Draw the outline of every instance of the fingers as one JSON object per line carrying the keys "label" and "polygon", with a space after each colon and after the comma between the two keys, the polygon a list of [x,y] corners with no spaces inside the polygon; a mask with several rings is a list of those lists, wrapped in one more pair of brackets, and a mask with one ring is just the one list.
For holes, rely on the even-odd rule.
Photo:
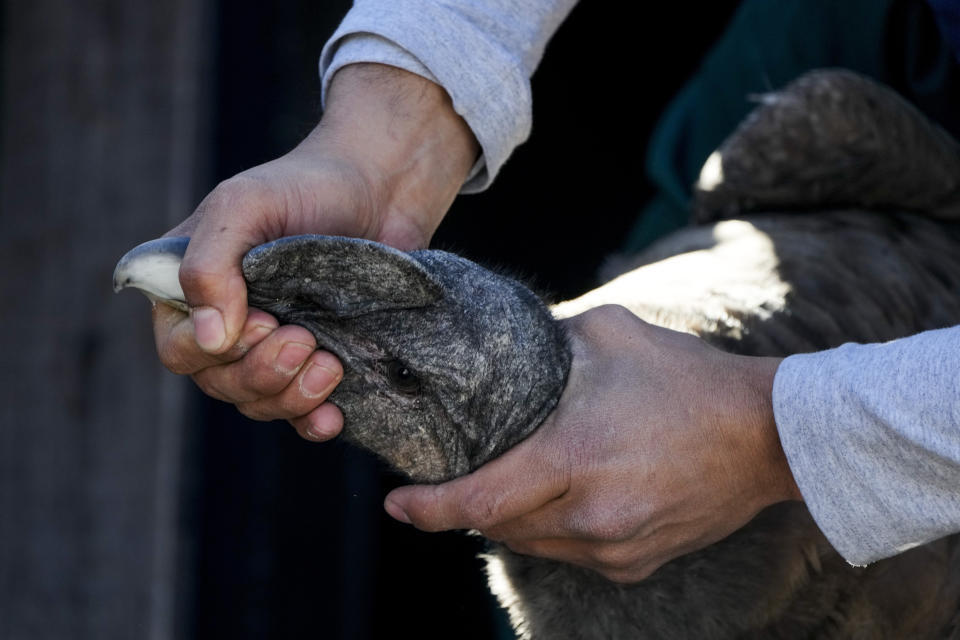
{"label": "fingers", "polygon": [[325,351],[317,351],[314,337],[304,328],[291,325],[280,327],[272,316],[259,310],[251,309],[238,340],[231,349],[221,354],[210,354],[199,349],[194,338],[194,327],[188,315],[159,303],[154,308],[154,326],[158,352],[163,363],[174,373],[189,374],[204,392],[214,398],[235,404],[241,413],[255,420],[288,419],[303,438],[315,441],[329,440],[340,433],[344,418],[337,407],[325,402],[343,376],[342,366],[337,358]]}
{"label": "fingers", "polygon": [[180,279],[187,301],[190,306],[196,344],[204,351],[211,354],[224,353],[239,337],[243,320],[247,313],[246,298],[246,286],[239,267],[243,255],[252,245],[244,243],[218,253],[207,252],[205,236],[192,239],[181,266]]}
{"label": "fingers", "polygon": [[327,440],[339,434],[344,420],[338,408],[324,403],[343,377],[343,369],[338,359],[328,352],[314,350],[315,342],[311,334],[301,327],[285,326],[276,330],[238,361],[209,367],[194,374],[193,379],[204,392],[211,396],[234,404],[241,413],[252,419],[264,421],[279,419],[288,419],[302,437],[316,441]]}
{"label": "fingers", "polygon": [[343,415],[337,407],[329,403],[324,403],[306,415],[288,420],[291,424],[304,439],[315,441],[325,441],[337,436],[343,428]]}
{"label": "fingers", "polygon": [[[302,327],[287,325],[276,329],[254,347],[247,349],[242,358],[230,361],[222,357],[221,363],[192,372],[195,381],[205,392],[214,397],[236,403],[248,403],[280,393],[298,375],[315,350],[315,341],[312,335]],[[302,413],[279,416],[285,418]]]}
{"label": "fingers", "polygon": [[162,304],[154,304],[153,309],[153,324],[156,347],[161,362],[171,371],[178,374],[191,374],[208,367],[223,363],[236,361],[270,335],[277,328],[278,323],[271,315],[259,310],[251,309],[241,329],[239,338],[226,353],[211,354],[204,351],[199,347],[195,338],[194,324],[188,315]]}
{"label": "fingers", "polygon": [[488,529],[532,511],[564,494],[568,488],[568,479],[563,469],[543,463],[550,456],[538,457],[533,454],[538,448],[531,438],[471,473],[441,485],[399,487],[386,496],[385,508],[392,517],[426,531],[438,531],[452,529]]}
{"label": "fingers", "polygon": [[[290,233],[325,231],[358,235],[354,218],[363,219],[355,206],[328,206],[344,199],[351,202],[356,187],[295,159],[286,156],[223,181],[204,200],[192,215],[166,235],[192,237],[180,266],[180,280],[191,314],[187,316],[159,306],[154,315],[155,337],[161,360],[174,373],[190,374],[201,389],[212,397],[235,404],[242,413],[257,420],[289,419],[302,436],[318,441],[338,435],[344,420],[337,408],[323,404],[343,375],[342,366],[332,354],[317,351],[313,336],[302,327],[280,326],[269,314],[247,308],[246,287],[241,270],[242,258],[251,247]],[[304,193],[320,200],[305,198]]]}
{"label": "fingers", "polygon": [[[325,401],[342,377],[342,369],[337,359],[327,352],[316,352],[292,372],[276,370],[273,376],[262,376],[264,386],[257,388],[243,381],[243,369],[261,367],[258,361],[248,365],[245,358],[241,362],[223,367],[224,371],[215,371],[218,383],[233,383],[237,393],[245,392],[250,397],[266,390],[267,394],[247,400],[233,400],[241,413],[256,420],[291,419],[307,415]],[[201,382],[204,372],[193,377],[203,389],[206,384]]]}

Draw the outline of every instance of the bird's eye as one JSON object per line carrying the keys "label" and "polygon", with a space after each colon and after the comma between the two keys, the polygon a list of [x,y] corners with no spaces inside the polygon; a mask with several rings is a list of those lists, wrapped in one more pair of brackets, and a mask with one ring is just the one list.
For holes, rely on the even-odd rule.
{"label": "bird's eye", "polygon": [[390,360],[386,366],[387,374],[391,383],[402,392],[410,394],[419,392],[420,388],[420,380],[413,371],[402,362],[398,360]]}

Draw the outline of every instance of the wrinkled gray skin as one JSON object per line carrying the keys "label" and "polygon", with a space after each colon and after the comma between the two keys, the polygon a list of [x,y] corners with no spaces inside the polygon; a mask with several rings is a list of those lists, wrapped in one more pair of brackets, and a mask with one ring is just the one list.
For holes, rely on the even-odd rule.
{"label": "wrinkled gray skin", "polygon": [[[721,148],[700,183],[694,209],[701,225],[672,235],[641,257],[620,258],[611,270],[630,272],[581,298],[555,307],[557,317],[609,302],[623,304],[646,320],[699,335],[725,350],[752,355],[782,355],[825,348],[849,341],[879,341],[960,322],[960,229],[953,222],[960,214],[960,153],[954,141],[892,93],[848,72],[811,72],[781,92],[768,96]],[[560,326],[526,287],[439,250],[405,254],[368,241],[308,236],[278,241],[252,250],[243,263],[253,305],[308,328],[345,363],[345,378],[330,399],[344,411],[346,437],[375,452],[415,480],[441,481],[470,471],[532,432],[556,404],[565,382],[571,358]],[[491,587],[508,611],[520,637],[538,640],[664,638],[934,638],[952,637],[960,593],[960,558],[954,536],[864,568],[851,568],[828,544],[801,503],[784,503],[767,509],[741,530],[705,549],[674,560],[637,585],[617,585],[588,570],[492,548],[487,560]],[[162,251],[182,252],[186,242],[173,240]]]}
{"label": "wrinkled gray skin", "polygon": [[447,252],[427,250],[406,254],[371,241],[325,236],[302,236],[278,240],[250,251],[243,261],[250,305],[270,312],[285,322],[303,325],[316,335],[318,343],[341,358],[346,374],[329,399],[345,414],[344,435],[353,442],[368,448],[417,481],[441,481],[467,473],[519,441],[539,425],[557,403],[569,370],[570,356],[562,330],[539,299],[528,288]]}
{"label": "wrinkled gray skin", "polygon": [[[556,405],[564,387],[571,357],[563,331],[541,300],[523,284],[495,274],[454,254],[429,249],[407,253],[365,239],[312,235],[287,237],[255,248],[244,257],[242,268],[248,287],[248,305],[273,313],[282,322],[302,325],[314,334],[319,345],[337,355],[344,367],[344,376],[329,399],[344,413],[344,437],[372,451],[417,482],[440,482],[466,473],[498,455],[533,431]],[[120,260],[114,274],[115,291],[134,286],[153,299],[186,310],[176,273],[189,241],[188,237],[157,239],[134,248]]]}

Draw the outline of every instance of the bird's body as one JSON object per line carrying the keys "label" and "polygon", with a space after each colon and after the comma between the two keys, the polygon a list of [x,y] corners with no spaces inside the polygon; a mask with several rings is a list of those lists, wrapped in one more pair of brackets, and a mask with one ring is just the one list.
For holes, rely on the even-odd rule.
{"label": "bird's body", "polygon": [[[676,233],[643,255],[620,262],[625,274],[581,298],[548,309],[522,285],[439,250],[401,253],[368,241],[317,236],[286,239],[254,249],[243,262],[252,305],[306,327],[344,362],[345,377],[330,399],[344,411],[346,437],[378,454],[415,480],[441,481],[469,472],[530,434],[558,402],[570,367],[570,351],[557,318],[610,302],[620,304],[652,322],[698,335],[724,350],[750,355],[783,355],[832,347],[848,341],[881,341],[960,322],[960,227],[950,221],[960,216],[960,155],[954,142],[890,92],[848,72],[817,72],[770,96],[721,149],[698,193],[696,211],[702,225]],[[955,538],[942,539],[865,568],[850,567],[829,545],[801,503],[785,503],[769,508],[727,539],[670,562],[641,583],[619,586],[586,569],[513,553],[494,545],[488,560],[491,585],[523,639],[548,640],[607,638],[947,638],[960,601],[960,559]],[[118,279],[139,286],[128,262]],[[827,117],[826,140],[811,125]],[[171,251],[182,253],[186,241],[166,241]],[[901,149],[915,157],[892,157]]]}
{"label": "bird's body", "polygon": [[[725,540],[670,562],[636,585],[615,585],[586,569],[519,555],[502,548],[487,561],[502,604],[508,607],[523,638],[864,638],[944,638],[960,607],[960,542],[955,535],[861,569],[848,565],[829,544],[802,503],[782,503],[769,508]],[[577,299],[556,306],[557,314],[568,316],[602,304],[620,303],[649,322],[698,335],[723,350],[745,355],[778,356],[825,349],[850,341],[879,342],[960,322],[960,227],[909,214],[883,215],[847,210],[805,216],[751,215],[675,234],[652,252],[672,254],[672,245],[684,245],[684,252],[632,270]]]}

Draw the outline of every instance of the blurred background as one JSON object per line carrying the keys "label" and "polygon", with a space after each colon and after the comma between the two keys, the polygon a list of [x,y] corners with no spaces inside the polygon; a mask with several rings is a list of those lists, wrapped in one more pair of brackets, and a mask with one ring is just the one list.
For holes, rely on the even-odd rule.
{"label": "blurred background", "polygon": [[[316,124],[321,111],[317,61],[322,46],[350,5],[344,1],[86,0],[3,2],[0,113],[0,329],[0,639],[126,638],[507,638],[502,619],[487,594],[479,560],[483,541],[460,533],[424,534],[389,519],[380,508],[385,493],[401,482],[377,461],[337,442],[320,445],[301,441],[286,423],[253,423],[164,370],[155,358],[146,299],[132,293],[113,296],[112,266],[128,248],[162,233],[185,217],[218,181],[288,151]],[[582,2],[554,39],[534,80],[535,107],[533,137],[512,157],[489,192],[458,199],[433,244],[521,274],[556,300],[589,288],[602,257],[618,247],[654,190],[644,177],[644,150],[657,117],[723,30],[738,2],[706,3],[644,3],[643,9]]]}

